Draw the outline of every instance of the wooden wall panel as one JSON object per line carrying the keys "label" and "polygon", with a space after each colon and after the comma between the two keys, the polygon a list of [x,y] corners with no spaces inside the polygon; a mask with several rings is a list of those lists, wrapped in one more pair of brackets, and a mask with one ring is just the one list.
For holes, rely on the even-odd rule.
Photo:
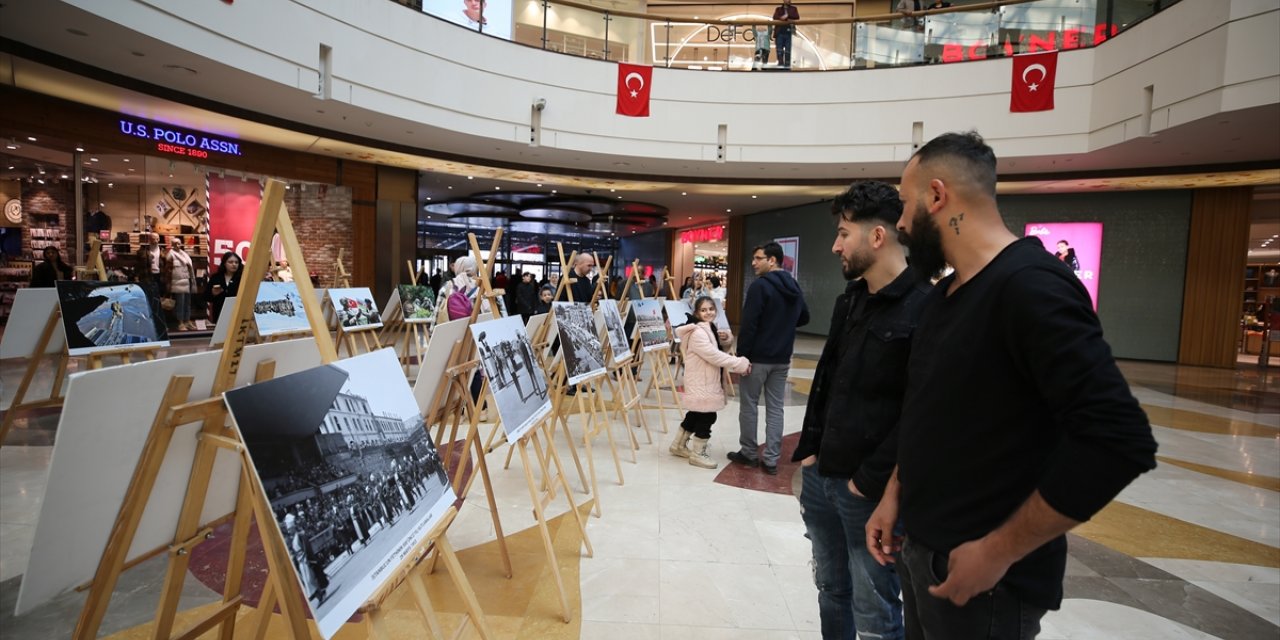
{"label": "wooden wall panel", "polygon": [[1249,228],[1249,210],[1252,197],[1252,187],[1197,190],[1193,197],[1178,360],[1180,364],[1232,368],[1236,366],[1237,343],[1239,336],[1244,267],[1246,263]]}
{"label": "wooden wall panel", "polygon": [[377,165],[351,161],[344,161],[342,165],[341,183],[352,187],[353,196],[352,217],[354,262],[351,276],[353,286],[374,286],[374,256],[377,244],[376,231]]}
{"label": "wooden wall panel", "polygon": [[748,252],[751,248],[743,246],[745,241],[745,216],[730,217],[726,226],[727,253],[726,260],[727,268],[725,285],[727,290],[725,304],[730,319],[738,320],[743,302],[743,276],[749,262]]}

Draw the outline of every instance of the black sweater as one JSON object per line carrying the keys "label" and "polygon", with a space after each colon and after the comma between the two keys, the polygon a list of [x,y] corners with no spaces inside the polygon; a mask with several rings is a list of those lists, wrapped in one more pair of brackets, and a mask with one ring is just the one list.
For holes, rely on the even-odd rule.
{"label": "black sweater", "polygon": [[[1116,365],[1086,292],[1075,275],[1034,237],[1014,242],[973,278],[949,296],[945,295],[955,276],[944,279],[930,295],[914,335],[899,437],[900,512],[908,538],[932,550],[943,553],[1000,527],[1036,489],[1053,509],[1072,519],[1086,521],[1140,474],[1155,467],[1155,444],[1148,421]],[[1029,603],[1054,610],[1060,606],[1066,553],[1065,536],[1059,536],[1013,565],[1002,581]]]}
{"label": "black sweater", "polygon": [[741,317],[741,329],[737,345],[737,355],[748,358],[753,364],[789,364],[793,352],[796,328],[809,323],[809,313],[800,287],[787,271],[776,269],[756,279],[748,289]]}

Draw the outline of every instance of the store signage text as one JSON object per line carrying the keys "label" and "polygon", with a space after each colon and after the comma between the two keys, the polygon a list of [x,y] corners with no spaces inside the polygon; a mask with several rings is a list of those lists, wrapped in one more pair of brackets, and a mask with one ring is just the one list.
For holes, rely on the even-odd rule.
{"label": "store signage text", "polygon": [[1001,50],[1004,56],[1009,57],[1019,53],[1032,53],[1042,51],[1077,49],[1086,46],[1085,39],[1092,33],[1092,44],[1096,45],[1117,34],[1120,29],[1114,25],[1098,24],[1091,29],[1087,28],[1067,29],[1060,32],[1051,31],[1044,34],[1024,33],[1018,35],[1016,48],[1012,39],[1006,35],[1004,43],[993,47],[986,41],[978,41],[968,45],[956,43],[943,44],[940,59],[945,63],[986,59],[992,49]]}
{"label": "store signage text", "polygon": [[734,42],[740,38],[750,43],[755,40],[755,31],[749,26],[739,31],[739,25],[716,26],[718,25],[707,25],[705,35],[707,42],[714,42],[718,40],[725,42]]}
{"label": "store signage text", "polygon": [[197,158],[207,158],[210,152],[215,152],[238,156],[242,155],[239,142],[235,142],[197,132],[191,132],[171,127],[144,123],[121,118],[119,124],[121,133],[138,138],[156,141],[156,149],[160,152]]}
{"label": "store signage text", "polygon": [[680,241],[684,244],[694,243],[715,242],[724,240],[725,234],[725,229],[722,225],[713,227],[684,231],[680,232]]}

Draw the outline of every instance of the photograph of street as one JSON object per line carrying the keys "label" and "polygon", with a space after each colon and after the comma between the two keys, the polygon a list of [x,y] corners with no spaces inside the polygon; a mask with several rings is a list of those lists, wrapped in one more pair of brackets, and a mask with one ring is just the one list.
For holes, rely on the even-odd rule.
{"label": "photograph of street", "polygon": [[595,329],[593,315],[589,304],[582,302],[554,302],[553,309],[568,376],[567,384],[576,385],[606,372],[601,341]]}
{"label": "photograph of street", "polygon": [[310,331],[310,325],[295,282],[264,282],[260,283],[254,307],[254,316],[259,335],[265,337],[283,333]]}
{"label": "photograph of street", "polygon": [[455,498],[443,464],[430,437],[393,350],[384,349],[225,393],[226,403],[244,442],[275,516],[275,522],[289,552],[300,584],[324,638],[330,638],[414,549]]}
{"label": "photograph of street", "polygon": [[138,284],[121,284],[87,281],[57,281],[56,286],[67,342],[69,355],[76,356],[125,347],[169,346],[166,326],[156,297]]}
{"label": "photograph of street", "polygon": [[640,334],[642,350],[646,352],[669,347],[670,344],[666,324],[663,317],[662,301],[657,299],[632,300],[631,311],[636,317],[636,330]]}
{"label": "photograph of street", "polygon": [[617,306],[617,301],[608,299],[599,300],[598,310],[603,317],[605,327],[612,351],[612,359],[614,364],[620,364],[629,360],[632,356],[629,342],[623,321]]}
{"label": "photograph of street", "polygon": [[348,331],[362,330],[378,328],[383,325],[377,305],[373,301],[373,295],[368,287],[361,288],[331,288],[327,290],[334,309],[343,328]]}
{"label": "photograph of street", "polygon": [[515,443],[539,420],[549,413],[551,408],[546,381],[519,316],[501,318],[471,325],[470,330],[478,348],[479,357],[509,443]]}

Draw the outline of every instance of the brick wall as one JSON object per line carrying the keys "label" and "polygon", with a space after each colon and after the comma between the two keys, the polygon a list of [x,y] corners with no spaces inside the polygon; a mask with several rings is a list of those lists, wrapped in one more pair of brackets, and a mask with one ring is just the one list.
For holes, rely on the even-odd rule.
{"label": "brick wall", "polygon": [[[339,249],[346,249],[343,253],[344,268],[349,275],[353,270],[353,258],[352,191],[350,187],[308,184],[302,185],[295,184],[285,194],[285,203],[301,246],[309,270],[320,278],[320,287],[332,287],[336,270],[335,265]],[[303,276],[295,271],[295,279]]]}
{"label": "brick wall", "polygon": [[[42,259],[42,249],[33,248],[32,242],[56,242],[62,252],[63,258],[69,263],[73,261],[68,251],[69,241],[67,234],[68,217],[74,206],[74,194],[71,181],[61,181],[57,184],[50,182],[43,185],[33,183],[23,186],[21,197],[26,225],[22,243],[23,257],[38,262]],[[54,237],[35,238],[32,232],[39,233],[36,229],[49,229]],[[43,214],[56,214],[56,217],[49,215]]]}

